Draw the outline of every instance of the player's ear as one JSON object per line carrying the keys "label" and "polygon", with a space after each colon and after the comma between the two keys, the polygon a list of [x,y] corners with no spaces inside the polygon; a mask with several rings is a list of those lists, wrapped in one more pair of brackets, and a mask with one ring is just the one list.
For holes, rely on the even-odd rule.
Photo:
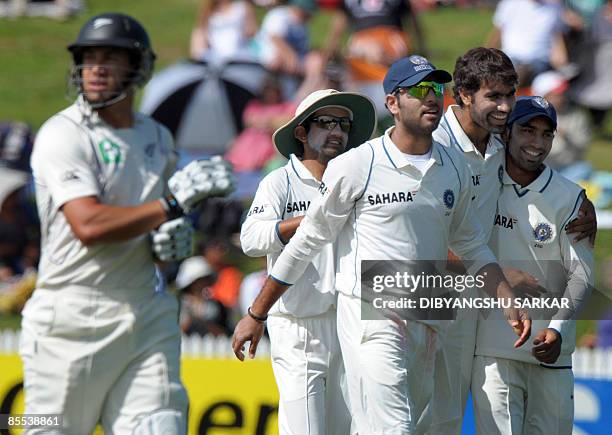
{"label": "player's ear", "polygon": [[463,106],[467,106],[472,104],[472,102],[473,94],[468,93],[464,90],[459,90],[459,95]]}
{"label": "player's ear", "polygon": [[302,143],[306,143],[307,141],[307,133],[305,127],[301,125],[298,125],[294,130],[294,136],[296,139]]}
{"label": "player's ear", "polygon": [[389,111],[392,115],[399,113],[399,94],[387,94],[385,97],[385,106]]}

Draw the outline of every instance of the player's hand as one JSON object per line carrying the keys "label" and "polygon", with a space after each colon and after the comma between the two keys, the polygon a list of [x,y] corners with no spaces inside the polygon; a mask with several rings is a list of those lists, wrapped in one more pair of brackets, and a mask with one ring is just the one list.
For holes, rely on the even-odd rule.
{"label": "player's hand", "polygon": [[538,280],[530,274],[519,269],[509,267],[505,267],[503,270],[504,275],[509,284],[512,288],[514,293],[518,296],[529,297],[537,297],[547,292],[545,291],[547,290],[540,286]]}
{"label": "player's hand", "polygon": [[233,337],[232,346],[235,355],[240,361],[244,361],[244,346],[247,341],[250,341],[249,352],[249,356],[252,360],[255,356],[258,344],[262,337],[264,332],[265,324],[252,318],[248,315],[245,315],[240,321],[235,328]]}
{"label": "player's hand", "polygon": [[547,329],[540,330],[533,340],[532,354],[538,361],[549,364],[552,364],[556,362],[561,352],[562,338],[559,332],[551,328],[545,328]]}
{"label": "player's hand", "polygon": [[189,220],[184,217],[164,222],[158,229],[151,232],[152,249],[155,257],[164,262],[181,260],[192,255],[192,248],[193,244],[194,230]]}
{"label": "player's hand", "polygon": [[513,303],[516,298],[514,294],[510,291],[508,291],[498,295],[501,299],[509,299],[510,303],[509,308],[504,308],[503,311],[508,323],[512,328],[515,334],[519,337],[514,344],[515,349],[521,346],[528,340],[530,335],[532,322],[527,311],[521,308],[515,307]]}
{"label": "player's hand", "polygon": [[235,190],[235,180],[230,163],[224,160],[219,156],[215,156],[208,160],[196,160],[191,162],[184,168],[174,173],[168,182],[169,189],[183,211],[188,212],[192,210],[205,198],[217,196],[226,196]]}
{"label": "player's hand", "polygon": [[588,236],[592,247],[593,245],[594,247],[597,229],[597,221],[595,208],[591,201],[587,198],[585,198],[581,205],[578,213],[578,217],[566,225],[565,229],[568,234],[577,234],[573,242],[577,242],[587,237]]}
{"label": "player's hand", "polygon": [[514,347],[518,348],[524,344],[528,339],[530,337],[532,321],[528,316],[524,310],[512,310],[517,312],[517,314],[513,314],[507,315],[508,322],[517,336],[520,337],[514,342]]}

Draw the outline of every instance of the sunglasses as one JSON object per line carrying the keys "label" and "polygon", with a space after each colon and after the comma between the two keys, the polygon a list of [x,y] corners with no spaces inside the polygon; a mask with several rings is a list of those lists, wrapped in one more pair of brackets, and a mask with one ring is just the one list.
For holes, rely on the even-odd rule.
{"label": "sunglasses", "polygon": [[402,87],[397,89],[397,92],[404,92],[415,98],[420,99],[424,99],[428,94],[430,90],[433,90],[436,97],[442,97],[444,93],[444,84],[433,82],[421,82],[416,85],[409,87]]}
{"label": "sunglasses", "polygon": [[350,131],[352,125],[352,121],[347,117],[342,117],[326,116],[323,115],[311,118],[309,121],[316,124],[318,128],[331,131],[338,125],[339,125],[342,131],[346,133]]}

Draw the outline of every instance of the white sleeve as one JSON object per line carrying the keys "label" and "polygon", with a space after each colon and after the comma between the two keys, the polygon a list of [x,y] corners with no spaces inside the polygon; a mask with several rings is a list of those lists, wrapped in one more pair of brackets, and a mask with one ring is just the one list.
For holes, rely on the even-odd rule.
{"label": "white sleeve", "polygon": [[296,233],[275,263],[270,274],[274,279],[282,283],[291,285],[297,281],[313,258],[327,243],[333,242],[355,206],[357,200],[363,195],[373,161],[373,152],[370,146],[365,146],[352,150],[330,161],[323,177],[323,181],[319,190],[321,195],[312,202]]}
{"label": "white sleeve", "polygon": [[465,162],[459,161],[454,162],[461,181],[461,188],[458,195],[458,198],[451,225],[449,239],[449,247],[455,254],[461,258],[470,274],[474,274],[483,267],[488,264],[497,262],[496,257],[487,245],[486,234],[479,222],[478,218],[473,212],[473,204],[472,197],[473,195],[472,184],[470,180],[470,170]]}
{"label": "white sleeve", "polygon": [[246,218],[241,228],[240,237],[242,249],[247,256],[258,257],[282,250],[284,246],[279,236],[277,225],[283,218],[283,211],[286,204],[289,186],[289,182],[284,168],[279,168],[269,174],[261,181]]}
{"label": "white sleeve", "polygon": [[502,0],[498,5],[494,13],[492,20],[494,26],[498,28],[502,28],[505,23],[507,19],[508,13],[511,6],[511,2],[506,0]]}
{"label": "white sleeve", "polygon": [[36,137],[31,163],[36,183],[46,186],[52,198],[55,207],[59,208],[68,201],[81,197],[92,196],[98,196],[100,192],[99,184],[96,173],[99,165],[93,156],[94,150],[85,132],[80,130],[78,125],[61,115],[57,115],[44,124]]}
{"label": "white sleeve", "polygon": [[575,209],[572,214],[559,229],[559,236],[560,240],[563,265],[568,277],[568,282],[563,297],[569,299],[570,308],[566,310],[560,310],[549,323],[549,328],[555,329],[560,333],[562,337],[567,334],[567,330],[574,327],[573,323],[592,290],[594,282],[594,276],[593,272],[594,264],[594,252],[590,245],[588,238],[574,243],[575,234],[566,234],[564,227],[567,223],[576,217],[581,203],[584,197],[581,191],[576,203]]}
{"label": "white sleeve", "polygon": [[287,16],[283,11],[283,9],[273,9],[267,14],[262,23],[261,27],[262,31],[267,37],[271,37],[276,36],[284,38],[286,35],[289,27],[291,23]]}

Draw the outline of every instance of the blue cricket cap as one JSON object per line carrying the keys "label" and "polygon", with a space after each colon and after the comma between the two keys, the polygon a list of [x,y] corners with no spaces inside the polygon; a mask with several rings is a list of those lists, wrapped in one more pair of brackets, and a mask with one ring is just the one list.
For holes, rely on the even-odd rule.
{"label": "blue cricket cap", "polygon": [[390,67],[383,81],[383,86],[385,94],[391,94],[399,87],[406,87],[415,85],[427,78],[438,83],[447,83],[452,81],[452,77],[450,73],[444,70],[438,69],[425,58],[418,55],[411,55],[411,56],[400,59],[393,63]]}
{"label": "blue cricket cap", "polygon": [[536,117],[541,116],[545,117],[551,121],[555,130],[557,127],[557,118],[556,111],[553,105],[548,102],[544,97],[538,96],[530,96],[526,97],[519,97],[509,117],[508,122],[509,127],[510,126],[517,121],[521,125]]}

